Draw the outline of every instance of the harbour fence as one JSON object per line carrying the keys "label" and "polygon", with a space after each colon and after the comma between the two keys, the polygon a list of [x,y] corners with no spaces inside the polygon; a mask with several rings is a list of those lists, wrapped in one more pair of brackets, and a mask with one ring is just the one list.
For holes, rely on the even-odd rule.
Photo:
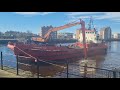
{"label": "harbour fence", "polygon": [[[33,61],[35,62],[25,64],[27,63],[20,62],[19,58],[24,58],[24,60],[27,59],[27,60],[32,58],[31,57],[27,57],[15,55],[13,56],[17,59],[15,60],[7,60],[3,57],[7,56],[6,57],[9,55],[2,52],[1,53],[0,57],[1,59],[1,63],[0,61],[1,69],[2,70],[3,70],[13,73],[17,75],[22,76],[26,78],[120,78],[120,70],[114,68],[113,70],[103,69],[94,67],[90,67],[86,65],[84,66],[80,65],[80,63],[78,61],[74,62],[68,62],[71,60],[67,59],[66,59],[64,63],[58,62],[53,61],[53,62],[41,60],[37,59]],[[47,65],[43,65],[43,63],[45,64]],[[39,63],[43,62],[42,63],[42,64]],[[12,64],[12,65],[9,64],[13,63]]]}

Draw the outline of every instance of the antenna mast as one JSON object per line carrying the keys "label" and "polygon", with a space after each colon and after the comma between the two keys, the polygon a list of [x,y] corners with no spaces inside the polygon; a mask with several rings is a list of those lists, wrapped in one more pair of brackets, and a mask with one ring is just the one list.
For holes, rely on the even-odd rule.
{"label": "antenna mast", "polygon": [[93,24],[93,28],[94,28],[92,16],[90,17],[90,21],[88,25],[89,26],[88,29],[89,30],[93,29],[91,27]]}

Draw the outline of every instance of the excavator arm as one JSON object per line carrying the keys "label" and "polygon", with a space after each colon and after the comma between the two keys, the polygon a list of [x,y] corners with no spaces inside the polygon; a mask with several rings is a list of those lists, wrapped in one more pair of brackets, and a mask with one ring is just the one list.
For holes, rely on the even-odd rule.
{"label": "excavator arm", "polygon": [[79,23],[81,22],[78,22],[74,23],[70,23],[63,26],[59,26],[59,27],[52,28],[49,30],[48,31],[45,35],[44,37],[33,37],[32,40],[34,41],[43,42],[47,42],[49,40],[50,36],[51,33],[57,31],[65,29],[73,26],[81,24]]}
{"label": "excavator arm", "polygon": [[82,25],[83,23],[84,24],[83,22],[85,21],[80,20],[80,22],[74,22],[66,24],[65,25],[53,28],[52,28],[49,30],[48,31],[45,35],[44,37],[33,37],[32,40],[34,41],[43,42],[47,42],[49,40],[50,36],[51,33],[57,31],[61,30],[75,26],[80,24],[82,24],[80,25],[82,26],[80,27],[84,29],[85,27],[85,25]]}
{"label": "excavator arm", "polygon": [[46,42],[49,40],[50,36],[51,33],[57,31],[65,29],[76,25],[80,24],[80,22],[75,22],[77,23],[70,23],[63,26],[58,27],[50,29],[47,34],[45,34],[44,38]]}

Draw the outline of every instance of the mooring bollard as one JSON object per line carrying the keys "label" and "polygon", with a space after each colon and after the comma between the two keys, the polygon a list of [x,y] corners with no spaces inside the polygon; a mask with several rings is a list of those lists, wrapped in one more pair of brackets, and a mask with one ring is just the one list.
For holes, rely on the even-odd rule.
{"label": "mooring bollard", "polygon": [[1,70],[3,70],[3,55],[1,51]]}
{"label": "mooring bollard", "polygon": [[16,62],[17,66],[16,64],[17,68],[17,75],[19,75],[19,71],[18,62],[18,54],[17,57],[17,64]]}

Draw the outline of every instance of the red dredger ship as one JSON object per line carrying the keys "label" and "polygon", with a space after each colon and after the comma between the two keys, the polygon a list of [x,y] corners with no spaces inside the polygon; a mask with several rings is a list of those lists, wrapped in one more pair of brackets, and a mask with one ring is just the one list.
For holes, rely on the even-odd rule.
{"label": "red dredger ship", "polygon": [[[71,46],[47,46],[32,44],[28,44],[18,43],[14,44],[12,43],[8,43],[8,47],[13,50],[15,55],[23,56],[28,57],[32,57],[30,58],[34,57],[38,59],[49,61],[53,60],[58,61],[68,59],[80,60],[80,59],[84,58],[84,48],[79,48],[77,47],[81,47],[81,43],[77,42],[79,43],[76,43]],[[93,44],[93,46],[89,47],[87,47],[87,56],[90,57],[97,55],[104,55],[106,52],[107,47],[106,45],[101,43],[102,44]]]}
{"label": "red dredger ship", "polygon": [[[89,44],[89,45],[85,43],[85,22],[82,20],[80,20],[80,22],[66,24],[66,25],[50,29],[46,35],[45,34],[44,38],[39,37],[37,38],[38,37],[33,37],[32,40],[37,41],[43,42],[47,42],[50,36],[51,32],[52,32],[64,29],[70,27],[80,24],[81,24],[81,29],[83,33],[83,43],[79,43],[79,42],[74,44],[71,46],[53,46],[45,45],[43,46],[44,45],[28,44],[18,43],[14,44],[12,43],[8,43],[8,47],[14,51],[15,55],[23,56],[28,57],[34,58],[32,59],[34,60],[36,58],[40,60],[51,61],[60,61],[68,59],[75,60],[79,60],[87,56],[89,57],[97,55],[101,55],[106,53],[107,46],[103,43],[99,44]],[[27,59],[27,61],[30,61],[30,59]]]}
{"label": "red dredger ship", "polygon": [[32,56],[39,59],[44,60],[61,60],[75,58],[73,59],[78,58],[82,58],[83,56],[83,49],[79,49],[65,46],[50,46],[44,45],[28,44],[19,43],[17,44],[18,43],[15,44],[9,43],[8,46],[10,48],[13,50],[15,55],[24,56],[28,57]]}

